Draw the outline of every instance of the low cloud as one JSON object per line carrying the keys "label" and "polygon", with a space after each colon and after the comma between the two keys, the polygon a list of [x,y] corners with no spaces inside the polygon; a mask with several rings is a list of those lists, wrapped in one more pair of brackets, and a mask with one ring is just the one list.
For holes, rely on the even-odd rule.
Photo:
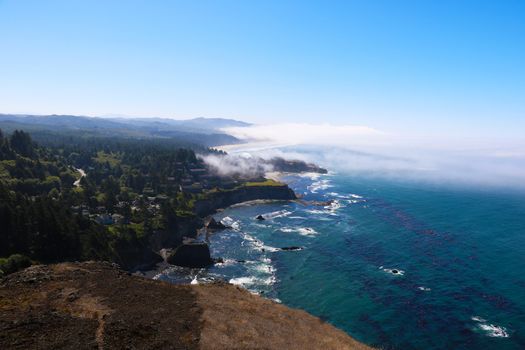
{"label": "low cloud", "polygon": [[253,156],[248,153],[240,153],[238,154],[218,155],[212,154],[198,156],[207,164],[211,171],[220,176],[229,176],[254,177],[262,176],[267,172],[273,171],[273,167],[269,164],[260,161],[261,159]]}
{"label": "low cloud", "polygon": [[384,144],[388,139],[388,135],[381,131],[367,126],[351,125],[334,125],[325,123],[321,124],[293,123],[281,123],[283,124],[261,125],[255,125],[248,127],[235,127],[222,129],[227,133],[232,135],[240,139],[250,142],[267,142],[285,145],[300,144],[339,145],[347,145],[351,144],[360,145],[371,145]]}
{"label": "low cloud", "polygon": [[503,140],[492,137],[477,138],[469,137],[454,137],[444,134],[423,135],[407,131],[403,134],[397,134],[365,126],[297,123],[278,124],[224,129],[224,131],[249,143],[239,146],[225,147],[225,150],[233,154],[238,152],[249,153],[254,156],[266,158],[278,156],[315,162],[330,169],[343,172],[364,173],[369,175],[435,181],[458,182],[475,185],[502,185],[512,187],[525,187],[525,142],[518,140]]}

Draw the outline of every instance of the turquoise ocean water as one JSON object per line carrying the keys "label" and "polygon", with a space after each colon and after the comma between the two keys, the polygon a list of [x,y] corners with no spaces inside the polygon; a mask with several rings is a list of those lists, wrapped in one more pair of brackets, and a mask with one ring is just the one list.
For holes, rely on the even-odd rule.
{"label": "turquoise ocean water", "polygon": [[[296,192],[304,195],[305,200],[334,200],[330,205],[320,206],[306,204],[279,202],[242,205],[227,209],[215,216],[233,228],[211,235],[210,240],[213,257],[223,257],[225,262],[209,269],[195,269],[171,268],[157,277],[174,282],[203,282],[214,279],[224,279],[292,307],[301,308],[344,330],[360,341],[386,349],[525,349],[525,192],[492,189],[466,188],[417,182],[391,180],[341,174],[326,175],[290,176],[285,179]],[[302,246],[300,251],[281,251],[279,247]],[[265,222],[253,219],[260,213],[266,217]]]}

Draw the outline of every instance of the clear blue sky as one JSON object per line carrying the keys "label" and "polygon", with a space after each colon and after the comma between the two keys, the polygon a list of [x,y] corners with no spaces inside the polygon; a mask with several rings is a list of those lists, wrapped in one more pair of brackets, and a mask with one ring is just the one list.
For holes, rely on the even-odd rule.
{"label": "clear blue sky", "polygon": [[112,114],[185,118],[201,116],[231,117],[256,122],[328,122],[336,124],[359,124],[387,130],[408,129],[482,135],[496,133],[504,138],[525,135],[525,1],[402,0],[322,1],[109,1],[50,1],[0,0],[0,113],[60,113],[94,115]]}

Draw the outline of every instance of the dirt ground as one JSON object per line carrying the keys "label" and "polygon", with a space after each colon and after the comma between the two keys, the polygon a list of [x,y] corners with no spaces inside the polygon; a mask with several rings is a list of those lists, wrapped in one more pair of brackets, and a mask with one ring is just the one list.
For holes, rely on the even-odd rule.
{"label": "dirt ground", "polygon": [[188,286],[176,286],[130,275],[108,263],[68,263],[59,265],[35,266],[7,277],[0,283],[0,349],[197,349],[199,341],[201,309],[197,306],[195,293]]}
{"label": "dirt ground", "polygon": [[131,275],[112,264],[99,262],[86,262],[34,266],[0,280],[0,349],[221,349],[370,349],[334,327],[300,310],[295,310],[251,294],[242,289],[226,283],[217,283],[206,285],[175,285]]}

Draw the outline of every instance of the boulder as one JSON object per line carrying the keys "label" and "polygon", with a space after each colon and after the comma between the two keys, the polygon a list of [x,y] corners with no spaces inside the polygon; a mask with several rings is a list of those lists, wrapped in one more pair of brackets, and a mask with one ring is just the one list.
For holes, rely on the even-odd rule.
{"label": "boulder", "polygon": [[168,256],[167,261],[170,264],[179,266],[197,268],[206,267],[214,263],[210,255],[210,252],[208,244],[204,242],[193,242],[191,243],[184,243],[177,248]]}
{"label": "boulder", "polygon": [[208,229],[213,230],[222,230],[230,228],[230,227],[223,224],[222,222],[218,221],[217,221],[212,217],[208,222],[206,226]]}

